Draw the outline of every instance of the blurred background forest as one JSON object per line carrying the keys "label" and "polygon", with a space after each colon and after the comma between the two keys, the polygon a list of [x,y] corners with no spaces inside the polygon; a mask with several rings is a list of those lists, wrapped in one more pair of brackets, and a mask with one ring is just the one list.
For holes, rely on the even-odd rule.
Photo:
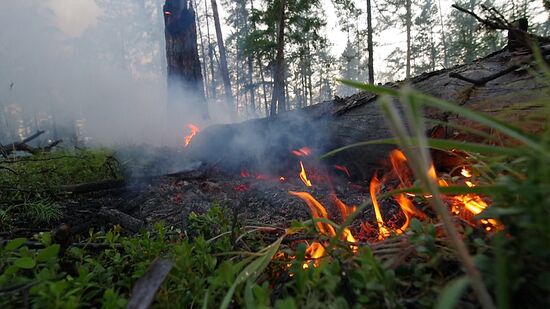
{"label": "blurred background forest", "polygon": [[[0,5],[0,141],[5,143],[26,137],[38,129],[45,129],[49,132],[40,138],[52,140],[65,139],[65,144],[80,145],[88,143],[166,143],[163,124],[166,111],[166,65],[162,0],[96,0],[70,1],[61,0],[5,2]],[[451,8],[452,2],[447,0],[293,0],[287,2],[284,52],[286,109],[300,108],[339,96],[349,96],[356,90],[336,83],[335,78],[339,77],[366,82],[383,83],[472,61],[505,47],[505,33],[482,30],[474,18]],[[275,72],[278,10],[276,1],[250,0],[223,1],[192,0],[197,16],[198,45],[206,97],[213,119],[225,100],[212,4],[217,4],[226,48],[228,69],[236,109],[240,120],[269,115]],[[460,0],[457,4],[469,10],[478,10],[481,4],[497,8],[510,22],[523,16],[530,20],[530,32],[545,35],[550,34],[550,25],[543,1]],[[369,18],[371,26],[373,58],[369,66]]]}

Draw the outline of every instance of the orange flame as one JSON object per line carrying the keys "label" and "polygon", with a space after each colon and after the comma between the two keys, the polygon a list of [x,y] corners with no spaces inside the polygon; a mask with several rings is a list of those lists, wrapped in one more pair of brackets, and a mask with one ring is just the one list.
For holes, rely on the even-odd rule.
{"label": "orange flame", "polygon": [[303,164],[301,160],[300,162],[301,170],[299,176],[303,183],[308,187],[312,187],[312,183],[311,182],[308,178]]}
{"label": "orange flame", "polygon": [[[325,254],[326,251],[324,247],[318,242],[314,242],[310,245],[309,245],[305,252],[305,255],[306,259],[311,259],[316,260],[313,262],[313,266],[316,267],[320,264],[319,263],[318,259],[322,258]],[[304,262],[302,266],[304,270],[305,269],[309,268],[310,263]]]}
{"label": "orange flame", "polygon": [[355,206],[350,207],[348,206],[339,199],[336,195],[337,194],[331,194],[330,196],[331,200],[338,208],[344,221],[352,214],[355,212],[356,208]]}
{"label": "orange flame", "polygon": [[192,124],[188,124],[187,127],[190,131],[190,134],[184,137],[184,147],[188,147],[191,141],[196,135],[200,130],[196,125]]}
{"label": "orange flame", "polygon": [[381,183],[375,175],[371,181],[370,186],[370,194],[374,209],[378,227],[379,234],[378,237],[379,240],[382,240],[390,236],[390,230],[386,227],[385,227],[383,219],[378,202],[377,197],[380,191],[381,187]]}
{"label": "orange flame", "polygon": [[[303,200],[309,207],[313,218],[321,218],[328,219],[328,214],[325,207],[319,202],[310,194],[306,192],[301,192],[289,191],[289,194],[296,196]],[[330,224],[323,223],[318,221],[316,224],[320,232],[326,235],[333,236],[337,235],[334,229]]]}
{"label": "orange flame", "polygon": [[293,150],[292,153],[297,156],[300,157],[305,156],[309,156],[311,153],[312,152],[310,148],[308,147],[303,147],[297,150]]}

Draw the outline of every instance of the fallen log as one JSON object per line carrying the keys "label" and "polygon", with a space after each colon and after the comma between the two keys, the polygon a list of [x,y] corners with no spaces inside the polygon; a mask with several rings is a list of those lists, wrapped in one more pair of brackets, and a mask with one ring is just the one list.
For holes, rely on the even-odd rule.
{"label": "fallen log", "polygon": [[28,145],[28,143],[45,133],[45,131],[39,130],[32,135],[26,138],[19,142],[14,142],[4,145],[0,144],[0,155],[6,157],[12,153],[17,151],[21,151],[30,153],[34,155],[43,152],[48,152],[52,150],[56,146],[62,142],[62,140],[55,141],[44,147],[38,147],[38,148]]}
{"label": "fallen log", "polygon": [[[203,130],[195,138],[187,149],[187,155],[194,159],[222,168],[230,172],[237,172],[241,169],[256,170],[275,174],[298,170],[296,164],[296,158],[291,154],[292,150],[307,146],[313,148],[317,154],[358,142],[392,137],[377,103],[377,96],[368,92],[360,92],[347,98],[324,102],[302,109],[281,114],[274,118],[250,120],[242,123],[210,126]],[[531,132],[540,129],[541,122],[526,123],[525,120],[543,107],[528,102],[545,97],[548,87],[527,70],[504,70],[518,64],[518,56],[505,49],[473,62],[452,68],[424,74],[411,79],[409,83],[416,90],[499,118],[506,122],[519,124]],[[330,163],[346,166],[354,178],[368,179],[392,147],[388,146],[371,146],[346,150],[331,159]],[[446,123],[451,122],[473,127],[480,126],[460,116],[437,110],[428,109],[425,114],[427,118]],[[478,87],[468,81],[453,78],[458,75],[474,78],[485,76],[495,77],[483,82],[483,87]],[[444,128],[442,138],[453,137],[456,132],[449,128]],[[400,88],[405,82],[387,83],[385,87]]]}

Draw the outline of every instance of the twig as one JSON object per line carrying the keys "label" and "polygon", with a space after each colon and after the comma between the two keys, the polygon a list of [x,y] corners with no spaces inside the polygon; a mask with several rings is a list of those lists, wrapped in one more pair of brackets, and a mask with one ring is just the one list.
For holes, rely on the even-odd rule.
{"label": "twig", "polygon": [[473,84],[476,86],[483,86],[487,83],[500,77],[516,70],[520,68],[520,66],[518,65],[513,65],[501,71],[491,75],[478,79],[474,79],[466,77],[458,73],[453,72],[449,73],[449,77],[459,79]]}

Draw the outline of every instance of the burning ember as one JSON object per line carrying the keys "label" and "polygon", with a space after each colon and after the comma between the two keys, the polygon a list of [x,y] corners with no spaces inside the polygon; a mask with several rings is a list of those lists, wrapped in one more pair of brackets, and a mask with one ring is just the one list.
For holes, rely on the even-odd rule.
{"label": "burning ember", "polygon": [[192,124],[188,124],[187,127],[190,131],[190,134],[186,135],[184,139],[184,147],[188,147],[190,143],[192,140],[200,130],[196,125]]}
{"label": "burning ember", "polygon": [[[358,249],[358,240],[372,242],[381,241],[395,235],[403,234],[409,228],[411,220],[415,218],[424,221],[430,220],[429,216],[417,207],[426,204],[422,200],[433,197],[429,195],[418,196],[410,193],[399,193],[387,198],[380,198],[381,193],[407,189],[413,187],[415,179],[405,154],[399,150],[395,150],[390,153],[388,160],[389,170],[380,178],[376,175],[372,178],[368,189],[372,202],[375,217],[373,222],[364,221],[352,228],[345,227],[339,237],[349,243],[349,248],[356,253]],[[308,188],[309,192],[288,191],[289,194],[302,200],[308,207],[309,212],[315,221],[314,226],[325,238],[308,244],[305,254],[306,259],[314,263],[304,261],[303,268],[315,267],[320,263],[320,259],[330,256],[326,252],[329,242],[326,238],[334,238],[337,234],[336,228],[326,220],[344,222],[357,211],[357,207],[346,205],[337,195],[328,173],[319,172],[323,169],[312,169],[312,176],[308,176],[303,159],[311,154],[312,150],[306,146],[292,152],[298,159],[301,171],[291,179],[289,175],[273,177],[261,174],[254,174],[245,169],[241,169],[240,176],[250,180],[260,180],[294,186],[298,184],[292,180],[299,178],[304,185]],[[474,194],[442,196],[452,213],[463,221],[473,225],[481,226],[485,231],[491,231],[499,227],[499,223],[493,219],[484,219],[477,221],[473,218],[485,210],[488,206],[488,201],[480,195]],[[313,192],[318,192],[323,190],[315,190],[311,177],[316,181],[315,186],[329,187],[330,191],[327,196],[331,209],[340,215],[336,218],[332,218],[325,205],[313,196]],[[454,183],[462,183],[470,187],[476,187],[475,178],[471,170],[462,166],[460,174],[452,178]],[[432,165],[427,173],[442,187],[448,187],[450,183],[437,175],[436,168]],[[344,166],[335,164],[334,169],[345,174],[349,179],[351,172]],[[239,192],[247,192],[250,188],[250,183],[233,188]],[[194,126],[189,125],[192,133],[186,140],[186,146],[199,129]],[[359,192],[365,192],[365,188],[358,184],[351,183],[349,187]],[[388,211],[387,207],[395,207],[399,212]]]}
{"label": "burning ember", "polygon": [[[425,213],[416,207],[411,198],[417,197],[413,194],[397,194],[392,198],[403,214],[404,223],[398,225],[393,221],[384,220],[384,213],[381,208],[379,197],[382,190],[387,191],[397,190],[412,187],[414,180],[412,172],[408,166],[406,157],[400,150],[394,150],[390,155],[391,170],[381,178],[374,176],[370,183],[369,189],[376,220],[375,237],[369,229],[369,238],[381,241],[393,235],[403,234],[408,228],[413,217],[423,220],[429,219]],[[444,197],[452,212],[464,221],[476,224],[471,218],[479,214],[488,207],[487,200],[476,194],[468,194]],[[309,208],[311,215],[314,219],[330,219],[327,210],[324,205],[307,192],[301,192],[289,191],[290,194],[299,198],[305,202]],[[331,203],[338,209],[343,222],[356,211],[356,206],[349,207],[338,198],[335,193],[329,195]],[[306,258],[316,260],[312,266],[318,265],[317,259],[324,257],[326,252],[325,246],[319,242],[312,242],[306,250]],[[327,223],[316,222],[315,225],[321,234],[330,237],[334,237],[336,232],[333,226]],[[349,242],[353,251],[357,251],[356,239],[348,227],[343,232],[342,238]],[[461,173],[464,182],[467,186],[475,187],[472,173],[468,168],[463,167]],[[488,232],[498,227],[499,223],[493,219],[483,219],[478,222]],[[299,177],[307,187],[314,187],[308,177],[302,161],[300,161],[300,169]],[[438,177],[434,165],[429,170],[430,176],[441,186],[449,186],[448,182]],[[347,168],[337,165],[335,168],[349,175]],[[293,154],[300,157],[306,154],[301,151],[293,151]],[[303,267],[308,268],[310,264],[305,263]],[[362,227],[371,226],[365,223]],[[425,194],[424,198],[432,197]]]}
{"label": "burning ember", "polygon": [[303,147],[298,150],[293,150],[292,153],[296,156],[300,157],[307,156],[311,155],[312,150],[308,147]]}

